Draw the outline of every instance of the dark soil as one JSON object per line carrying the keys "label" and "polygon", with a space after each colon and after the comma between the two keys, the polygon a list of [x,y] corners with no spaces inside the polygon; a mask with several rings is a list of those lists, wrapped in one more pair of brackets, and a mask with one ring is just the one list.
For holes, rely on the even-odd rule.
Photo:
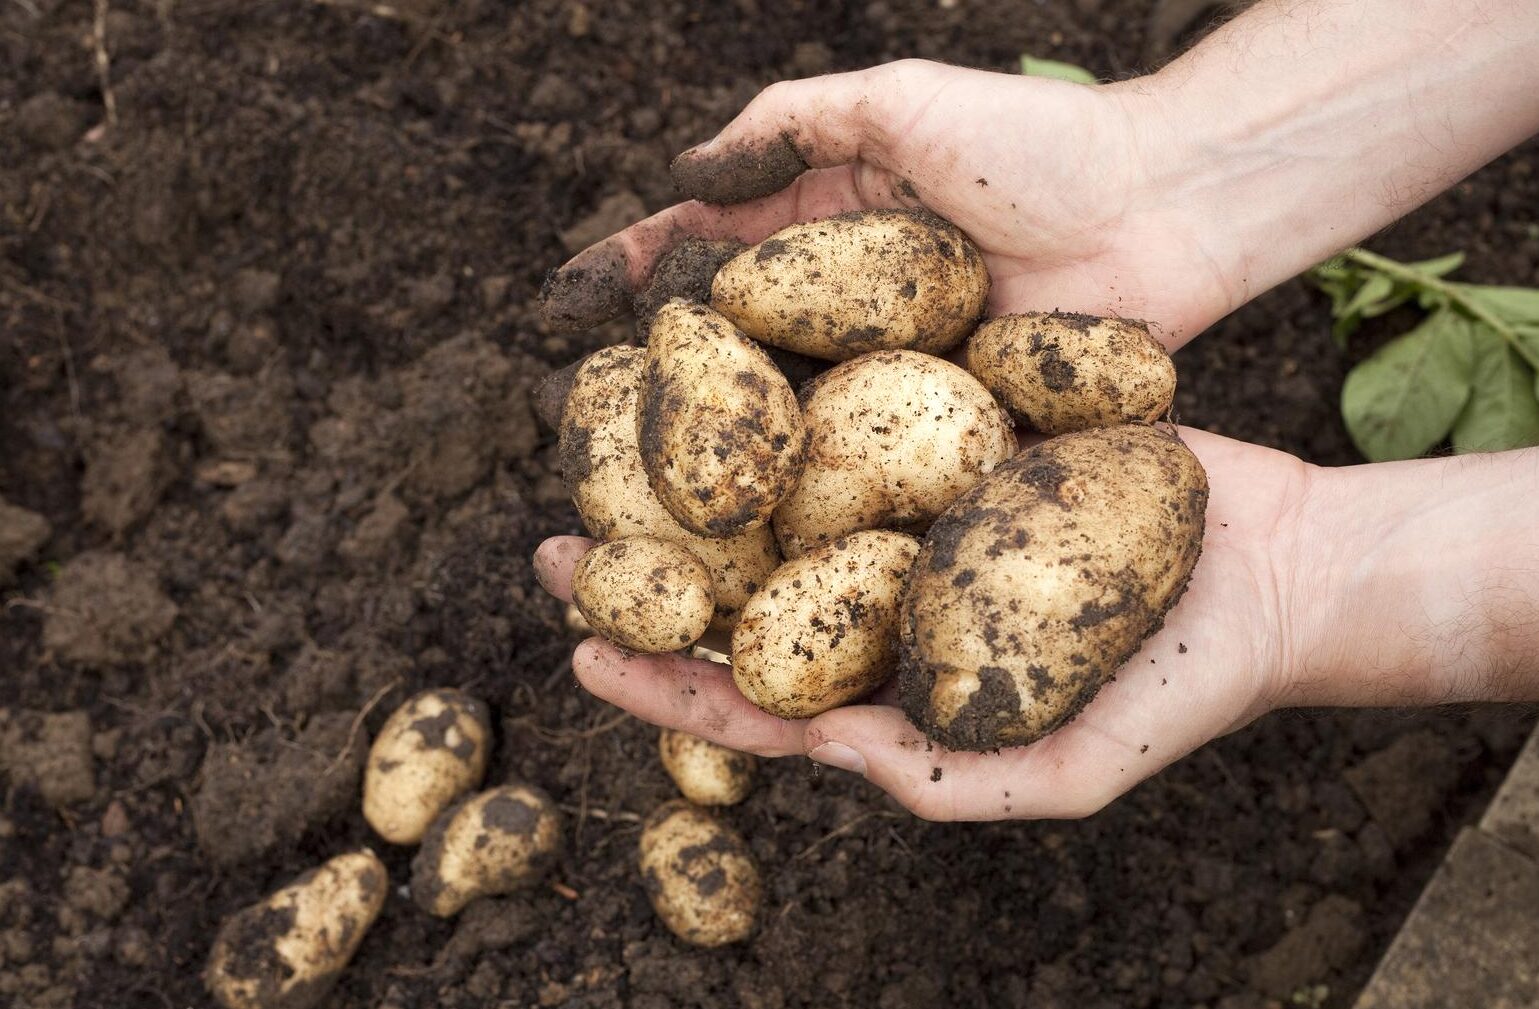
{"label": "dark soil", "polygon": [[[543,535],[575,531],[548,435],[535,428],[529,390],[543,374],[629,332],[625,322],[571,337],[545,331],[534,308],[541,276],[589,237],[674,199],[668,164],[772,80],[918,55],[1007,69],[1023,50],[1124,76],[1157,49],[1145,2],[780,4],[396,2],[114,0],[104,21],[117,121],[107,125],[86,0],[0,3],[0,499],[0,580],[10,580],[0,621],[0,1005],[150,1008],[207,1004],[198,976],[221,920],[336,852],[372,841],[355,802],[359,747],[411,690],[456,685],[490,702],[500,731],[490,781],[522,778],[546,789],[567,812],[568,845],[547,887],[433,920],[401,896],[411,852],[381,846],[397,890],[327,1005],[387,1009],[474,1006],[806,1006],[1256,1007],[1300,995],[1347,1006],[1459,825],[1477,815],[1532,719],[1524,710],[1280,714],[1207,748],[1085,822],[943,826],[914,821],[861,782],[789,759],[767,767],[752,798],[729,813],[766,868],[765,922],[752,943],[713,953],[686,948],[654,920],[634,864],[638,819],[674,793],[655,757],[655,732],[586,697],[570,679],[561,611],[536,588],[527,557]],[[1294,282],[1235,315],[1180,356],[1182,420],[1335,464],[1354,461],[1335,404],[1346,362],[1331,345],[1323,298]],[[1492,166],[1376,242],[1396,257],[1468,249],[1467,275],[1498,284],[1539,282],[1539,189],[1531,147]]]}

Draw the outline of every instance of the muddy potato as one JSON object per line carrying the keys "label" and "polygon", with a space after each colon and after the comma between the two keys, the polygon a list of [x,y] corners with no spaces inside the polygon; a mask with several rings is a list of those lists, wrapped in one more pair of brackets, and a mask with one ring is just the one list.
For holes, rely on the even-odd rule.
{"label": "muddy potato", "polygon": [[389,889],[386,867],[367,849],[340,855],[294,880],[262,901],[240,911],[224,922],[215,938],[205,974],[207,988],[224,1009],[308,1009],[320,1005],[382,909]]}
{"label": "muddy potato", "polygon": [[958,497],[1017,450],[1009,418],[979,382],[959,366],[915,351],[891,351],[867,355],[830,370],[804,390],[803,418],[810,436],[807,462],[797,488],[777,509],[772,523],[786,557],[796,557],[816,545],[861,529],[897,528],[920,532]]}
{"label": "muddy potato", "polygon": [[746,939],[753,931],[763,888],[758,869],[744,840],[728,825],[686,801],[677,799],[660,806],[645,821],[639,844],[639,860],[644,886],[657,914],[674,934],[695,946],[716,947]]}
{"label": "muddy potato", "polygon": [[732,636],[732,673],[740,692],[761,709],[783,718],[806,718],[846,703],[872,690],[891,675],[896,667],[900,605],[908,573],[920,547],[912,536],[885,530],[871,530],[849,534],[781,566],[749,601]]}
{"label": "muddy potato", "polygon": [[646,533],[686,547],[710,570],[716,609],[712,626],[723,630],[731,628],[743,603],[781,561],[773,533],[764,526],[722,539],[695,536],[675,521],[650,487],[643,468],[637,438],[636,417],[640,372],[646,351],[636,347],[613,346],[589,356],[578,371],[563,410],[559,448],[563,474],[583,522],[592,535],[604,541]]}
{"label": "muddy potato", "polygon": [[740,752],[676,729],[662,728],[659,737],[659,753],[663,766],[684,797],[695,804],[705,806],[736,804],[746,798],[751,790],[757,762],[752,755]]}
{"label": "muddy potato", "polygon": [[932,738],[952,749],[979,750],[1032,743],[1072,718],[1155,629],[1183,592],[1201,550],[1208,486],[1199,460],[1169,431],[1148,425],[1130,425],[1057,436],[1026,451],[999,468],[933,525],[914,567],[904,605],[899,683],[904,712]]}
{"label": "muddy potato", "polygon": [[957,346],[981,317],[989,289],[989,277],[979,251],[959,229],[929,212],[912,210],[869,210],[793,225],[739,254],[720,268],[713,281],[711,305],[756,340],[816,358],[842,361],[876,350],[905,348],[941,355]]}
{"label": "muddy potato", "polygon": [[807,438],[795,392],[764,351],[708,306],[673,300],[660,307],[652,322],[639,393],[637,428],[642,462],[653,491],[673,518],[686,529],[700,536],[720,538],[767,524],[775,506],[793,490],[805,460]]}
{"label": "muddy potato", "polygon": [[687,548],[652,536],[632,536],[594,547],[579,559],[572,576],[573,601],[595,632],[616,644],[639,653],[662,653],[689,647],[706,632],[714,612],[710,572]]}
{"label": "muddy potato", "polygon": [[476,898],[508,893],[537,882],[555,859],[561,835],[559,814],[547,794],[531,785],[515,784],[490,789],[459,803],[436,819],[412,863],[410,890],[413,901],[426,912],[441,917],[453,916]]}
{"label": "muddy potato", "polygon": [[491,740],[490,716],[486,704],[457,690],[444,688],[425,691],[410,699],[391,715],[372,744],[364,774],[363,811],[366,820],[382,838],[394,844],[409,845],[419,842],[434,819],[459,796],[479,785],[485,771]]}
{"label": "muddy potato", "polygon": [[1039,433],[1058,434],[1119,424],[1155,421],[1170,410],[1177,377],[1171,358],[1142,322],[1077,314],[1056,312],[1001,316],[983,323],[967,342],[966,367],[1015,415]]}

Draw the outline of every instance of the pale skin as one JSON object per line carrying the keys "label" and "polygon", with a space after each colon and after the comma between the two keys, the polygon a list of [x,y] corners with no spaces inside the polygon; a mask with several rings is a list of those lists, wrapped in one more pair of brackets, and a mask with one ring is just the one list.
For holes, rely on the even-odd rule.
{"label": "pale skin", "polygon": [[[1156,75],[1096,88],[911,62],[770,87],[712,142],[685,155],[704,159],[788,136],[811,168],[780,192],[732,207],[680,203],[577,257],[619,256],[627,286],[642,286],[659,256],[686,234],[756,241],[789,223],[862,207],[926,205],[961,226],[983,247],[994,282],[990,314],[1055,308],[1148,319],[1171,349],[1261,292],[1383,227],[1539,129],[1539,6],[1525,0],[1276,0],[1259,4]],[[647,719],[762,755],[802,755],[864,775],[918,815],[938,820],[1085,816],[1184,754],[1276,707],[1539,700],[1539,450],[1333,469],[1191,429],[1181,431],[1208,471],[1212,489],[1203,556],[1181,605],[1074,722],[1037,744],[987,754],[952,753],[927,744],[886,694],[800,722],[772,718],[741,699],[724,667],[676,656],[630,658],[595,638],[577,648],[573,670],[590,691]],[[541,545],[535,567],[548,590],[568,599],[571,567],[590,541],[564,536]]]}

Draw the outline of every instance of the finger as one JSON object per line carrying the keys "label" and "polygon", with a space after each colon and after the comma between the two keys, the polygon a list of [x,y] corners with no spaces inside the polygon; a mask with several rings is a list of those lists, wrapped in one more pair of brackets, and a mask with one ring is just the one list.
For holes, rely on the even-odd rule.
{"label": "finger", "polygon": [[573,669],[582,685],[595,695],[651,723],[683,730],[737,750],[768,756],[781,756],[802,753],[802,722],[776,718],[755,707],[736,688],[728,666],[677,655],[635,655],[626,653],[596,637],[580,644],[573,654]]}
{"label": "finger", "polygon": [[585,537],[573,536],[559,536],[546,539],[536,549],[533,560],[534,570],[538,581],[547,592],[565,602],[572,602],[571,584],[572,573],[577,561],[598,542]]}

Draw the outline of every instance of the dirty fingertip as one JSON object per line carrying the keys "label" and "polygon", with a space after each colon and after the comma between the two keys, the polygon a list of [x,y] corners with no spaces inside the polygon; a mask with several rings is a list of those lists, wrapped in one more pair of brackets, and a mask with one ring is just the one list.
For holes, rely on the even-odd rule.
{"label": "dirty fingertip", "polygon": [[669,169],[676,188],[685,197],[709,204],[719,205],[740,203],[766,196],[784,189],[810,167],[788,133],[783,133],[771,139],[730,143],[712,142],[689,149],[675,158]]}
{"label": "dirty fingertip", "polygon": [[590,328],[626,313],[630,309],[631,295],[626,258],[618,243],[610,239],[589,248],[546,276],[540,292],[540,313],[547,326],[555,332],[572,332]]}

